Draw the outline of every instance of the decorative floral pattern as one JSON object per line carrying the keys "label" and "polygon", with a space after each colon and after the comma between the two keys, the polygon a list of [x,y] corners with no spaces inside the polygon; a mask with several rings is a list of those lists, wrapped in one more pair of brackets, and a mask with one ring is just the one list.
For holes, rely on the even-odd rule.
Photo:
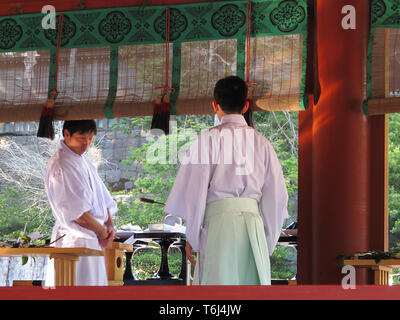
{"label": "decorative floral pattern", "polygon": [[144,7],[140,7],[139,9],[131,10],[129,12],[135,22],[134,27],[136,31],[133,35],[128,41],[133,43],[142,42],[150,42],[155,41],[154,37],[151,33],[151,23],[153,16],[157,11],[156,9],[144,9]]}
{"label": "decorative floral pattern", "polygon": [[80,22],[79,32],[77,38],[73,43],[73,45],[79,45],[77,46],[88,45],[93,45],[100,44],[100,40],[96,38],[95,29],[95,23],[96,19],[100,17],[101,13],[96,12],[92,13],[77,13],[72,16]]}
{"label": "decorative floral pattern", "polygon": [[[170,41],[177,40],[181,35],[187,28],[188,24],[186,16],[182,14],[180,10],[171,7],[170,12],[170,32],[169,37]],[[166,39],[166,12],[164,11],[162,15],[157,18],[154,23],[154,28],[157,33],[161,35],[164,40]]]}
{"label": "decorative floral pattern", "polygon": [[251,32],[252,36],[259,34],[269,34],[273,33],[270,29],[270,27],[268,23],[268,14],[267,14],[270,3],[253,3],[252,5],[251,16]]}
{"label": "decorative floral pattern", "polygon": [[15,20],[7,18],[0,21],[0,48],[3,49],[9,49],[13,47],[14,47],[17,42],[22,36],[23,32],[21,26],[17,24]]}
{"label": "decorative floral pattern", "polygon": [[190,7],[185,9],[185,11],[189,17],[190,25],[190,29],[187,33],[184,40],[191,41],[195,41],[201,39],[208,38],[212,37],[212,33],[207,28],[208,24],[208,20],[206,17],[207,14],[213,10],[213,6],[210,2],[209,4],[201,6],[195,7]]}
{"label": "decorative floral pattern", "polygon": [[386,10],[386,6],[384,2],[385,1],[379,0],[375,1],[373,1],[371,5],[371,15],[372,23],[374,23],[381,17],[385,14]]}
{"label": "decorative floral pattern", "polygon": [[212,27],[218,31],[220,35],[226,37],[230,37],[235,35],[241,27],[245,24],[246,16],[244,12],[239,9],[237,5],[231,4],[226,4],[213,14],[211,20]]}
{"label": "decorative floral pattern", "polygon": [[[146,43],[152,44],[165,42],[166,23],[165,19],[167,10],[165,6],[141,6],[132,7],[86,10],[80,10],[64,13],[62,27],[61,48],[94,47],[112,45],[134,45]],[[169,7],[170,19],[170,29],[169,38],[171,42],[200,41],[205,41],[229,38],[241,39],[246,36],[246,1],[242,0],[235,2],[225,2],[211,1],[202,3],[179,5],[173,5]],[[0,51],[39,50],[46,50],[57,46],[61,13],[56,14],[56,29],[42,29],[43,14],[18,15],[11,17],[0,17]],[[251,35],[253,37],[281,34],[282,32],[301,33],[306,32],[305,24],[306,20],[306,0],[258,0],[252,2]],[[384,15],[379,19],[379,23],[384,23],[388,17],[398,20],[397,8],[400,0],[372,0],[372,7],[376,16]]]}
{"label": "decorative floral pattern", "polygon": [[279,3],[278,7],[273,10],[270,14],[270,19],[271,23],[275,26],[282,32],[291,32],[295,30],[301,22],[305,19],[306,13],[305,9],[299,5],[297,1],[293,0],[287,0]]}
{"label": "decorative floral pattern", "polygon": [[118,11],[114,11],[107,14],[106,18],[101,21],[98,28],[100,35],[104,37],[108,42],[113,43],[117,43],[121,42],[130,31],[131,29],[131,23],[129,19],[125,17],[124,13]]}
{"label": "decorative floral pattern", "polygon": [[391,6],[391,10],[396,11],[400,6],[400,0],[393,0],[393,5]]}
{"label": "decorative floral pattern", "polygon": [[42,17],[29,16],[31,17],[22,17],[21,20],[22,24],[21,24],[23,29],[26,30],[23,35],[28,37],[26,39],[21,41],[18,46],[21,49],[28,49],[33,47],[35,48],[40,47],[44,47],[45,43],[39,38],[43,30],[41,25]]}
{"label": "decorative floral pattern", "polygon": [[[76,26],[74,22],[66,15],[64,13],[62,27],[61,42],[61,46],[64,46],[68,44],[71,39],[75,36],[76,32]],[[60,20],[59,14],[56,18],[56,29],[45,29],[44,32],[46,38],[51,41],[51,43],[55,46],[57,46],[58,42],[58,32]]]}

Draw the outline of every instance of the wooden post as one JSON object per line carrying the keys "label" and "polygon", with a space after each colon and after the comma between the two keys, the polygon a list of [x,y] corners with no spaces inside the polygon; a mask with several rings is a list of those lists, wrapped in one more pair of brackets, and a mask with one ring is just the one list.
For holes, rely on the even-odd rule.
{"label": "wooden post", "polygon": [[374,271],[374,284],[379,285],[389,285],[389,281],[390,273],[392,270],[393,269],[389,266],[385,266],[377,265],[378,266],[373,266],[372,268]]}
{"label": "wooden post", "polygon": [[105,251],[105,256],[108,284],[111,286],[122,286],[123,284],[124,265],[123,260],[125,250],[126,251],[133,251],[133,245],[129,244],[125,244],[117,242],[113,242]]}
{"label": "wooden post", "polygon": [[62,254],[51,254],[49,257],[54,259],[55,275],[55,286],[75,286],[75,262],[79,260],[79,256],[70,255]]}

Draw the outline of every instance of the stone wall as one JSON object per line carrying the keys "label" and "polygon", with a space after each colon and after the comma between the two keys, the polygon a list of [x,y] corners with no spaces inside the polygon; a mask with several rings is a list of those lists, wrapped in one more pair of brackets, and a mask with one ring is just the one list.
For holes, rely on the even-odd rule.
{"label": "stone wall", "polygon": [[[98,170],[101,177],[111,191],[130,190],[133,186],[131,179],[137,176],[141,168],[135,165],[129,166],[121,162],[129,155],[129,151],[138,148],[145,142],[145,138],[140,136],[137,131],[131,134],[126,134],[116,130],[112,130],[111,126],[113,122],[119,120],[97,120],[98,132],[95,143],[96,141],[103,157],[106,161],[101,164]],[[17,136],[18,143],[24,146],[30,144],[30,139],[36,135],[37,127],[37,123],[33,122],[26,122],[22,123],[0,123],[0,136],[8,137],[8,135]]]}
{"label": "stone wall", "polygon": [[45,275],[47,263],[47,258],[42,257],[29,258],[26,264],[22,266],[22,259],[19,257],[7,257],[3,258],[0,258],[0,286],[12,286],[14,280],[45,280]]}
{"label": "stone wall", "polygon": [[130,150],[134,150],[139,147],[145,142],[144,138],[137,137],[133,134],[129,135],[117,131],[105,130],[101,130],[98,134],[98,145],[102,153],[103,158],[107,160],[110,163],[100,165],[99,169],[99,173],[105,183],[112,191],[127,190],[131,189],[133,186],[132,178],[136,177],[140,171],[140,166],[134,165],[127,165],[122,162],[128,157]]}

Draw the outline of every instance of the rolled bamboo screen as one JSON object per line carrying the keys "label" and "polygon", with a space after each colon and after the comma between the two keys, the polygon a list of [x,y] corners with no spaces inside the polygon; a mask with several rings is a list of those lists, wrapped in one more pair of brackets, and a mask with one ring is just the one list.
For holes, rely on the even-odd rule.
{"label": "rolled bamboo screen", "polygon": [[[60,48],[56,50],[54,39],[57,31],[44,31],[40,26],[42,15],[21,15],[13,17],[0,17],[0,122],[39,121],[42,106],[54,82],[55,54],[58,54],[58,94],[55,107],[57,120],[74,119],[92,119],[149,116],[153,114],[154,101],[161,90],[154,89],[165,84],[165,26],[163,30],[165,6],[146,6],[65,12],[62,33],[63,40]],[[214,2],[171,6],[169,81],[176,91],[172,99],[172,114],[212,114],[211,102],[214,85],[218,79],[230,75],[244,76],[248,71],[250,81],[257,84],[254,90],[255,111],[280,110],[301,110],[307,108],[304,99],[307,39],[306,0],[293,1],[260,0],[251,2],[253,8],[250,15],[246,10],[249,1]],[[246,19],[251,19],[250,49],[246,45]],[[250,64],[246,60],[246,51],[250,53]],[[3,35],[6,28],[9,32],[7,40]]]}

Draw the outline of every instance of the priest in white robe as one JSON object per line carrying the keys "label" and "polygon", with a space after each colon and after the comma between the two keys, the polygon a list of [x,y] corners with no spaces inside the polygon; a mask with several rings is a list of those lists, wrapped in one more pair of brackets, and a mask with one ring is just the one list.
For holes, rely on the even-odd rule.
{"label": "priest in white robe", "polygon": [[[270,264],[269,257],[273,252],[279,238],[284,220],[288,217],[287,207],[288,195],[280,163],[272,146],[266,138],[247,124],[242,114],[248,109],[246,83],[238,77],[228,77],[217,82],[214,93],[213,107],[220,120],[221,124],[198,136],[183,159],[165,207],[165,212],[183,218],[186,224],[187,254],[190,261],[196,264],[194,280],[194,284],[209,285],[270,285]],[[196,261],[192,255],[192,250],[198,253]]]}
{"label": "priest in white robe", "polygon": [[[117,211],[117,205],[110,195],[99,175],[95,166],[89,161],[85,155],[97,131],[96,124],[93,120],[79,120],[75,121],[65,121],[63,128],[64,139],[60,143],[58,151],[53,155],[48,164],[45,177],[45,188],[55,220],[51,241],[56,241],[53,246],[60,247],[81,247],[102,250],[112,242],[115,234],[112,217]],[[80,257],[76,264],[76,276],[75,281],[77,286],[107,286],[108,283],[104,256]],[[47,269],[45,285],[50,287],[54,286],[54,260],[49,258]]]}

